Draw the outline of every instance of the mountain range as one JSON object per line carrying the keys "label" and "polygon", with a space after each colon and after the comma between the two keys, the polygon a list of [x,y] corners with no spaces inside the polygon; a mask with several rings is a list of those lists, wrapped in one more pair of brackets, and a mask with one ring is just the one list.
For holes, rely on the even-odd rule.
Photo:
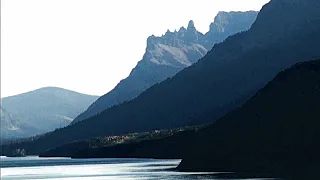
{"label": "mountain range", "polygon": [[63,127],[69,124],[76,116],[82,112],[93,102],[99,97],[87,95],[60,88],[52,87],[46,87],[18,95],[7,97],[1,99],[1,128],[2,138],[8,139],[9,138],[22,138],[32,136],[54,130],[54,129]]}
{"label": "mountain range", "polygon": [[147,40],[147,44],[146,51],[142,59],[131,72],[127,78],[121,81],[113,90],[102,96],[96,101],[84,112],[77,116],[73,122],[73,124],[82,120],[87,119],[111,107],[133,99],[150,87],[157,83],[159,83],[168,78],[173,77],[176,73],[198,61],[201,58],[212,48],[214,44],[221,42],[229,36],[239,32],[248,30],[256,18],[258,12],[254,11],[242,12],[224,12],[219,12],[210,26],[210,30],[205,34],[203,34],[196,29],[193,21],[189,21],[187,28],[182,27],[177,31],[171,32],[168,30],[162,37],[150,36]]}
{"label": "mountain range", "polygon": [[[242,105],[261,89],[279,73],[297,63],[320,58],[320,10],[320,0],[271,0],[259,13],[256,20],[248,31],[243,32],[230,36],[224,41],[215,45],[204,57],[194,64],[182,70],[172,77],[151,87],[132,100],[112,107],[91,118],[52,132],[32,141],[28,141],[12,146],[13,148],[20,147],[26,148],[28,152],[37,154],[60,145],[78,140],[87,139],[99,136],[120,135],[132,132],[140,132],[179,127],[198,124],[211,123]],[[232,118],[238,123],[231,125],[230,129],[226,130],[228,123],[223,123],[223,132],[231,132],[238,127],[247,116],[240,116]],[[178,167],[182,169],[188,169],[191,155]],[[236,150],[223,145],[228,141],[221,141],[216,142],[227,150]],[[200,162],[195,162],[195,166],[189,167],[196,169],[198,164],[202,167]],[[200,147],[207,147],[200,144],[190,149]],[[219,152],[219,146],[215,146],[218,150],[210,149]],[[235,145],[240,144],[235,139]],[[210,133],[215,133],[214,128]],[[278,113],[282,109],[276,109]],[[271,118],[275,116],[265,116]],[[254,134],[250,134],[254,139]],[[243,126],[246,126],[245,120]]]}

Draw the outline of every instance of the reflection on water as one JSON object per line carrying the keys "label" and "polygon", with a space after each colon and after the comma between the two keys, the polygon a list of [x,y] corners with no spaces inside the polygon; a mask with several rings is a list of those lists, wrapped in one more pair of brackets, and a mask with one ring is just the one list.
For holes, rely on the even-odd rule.
{"label": "reflection on water", "polygon": [[1,157],[1,180],[52,180],[56,179],[63,180],[103,180],[124,179],[128,180],[159,179],[166,179],[171,180],[178,179],[182,179],[186,180],[191,179],[216,179],[209,173],[188,173],[176,172],[171,170],[179,164],[180,160],[164,160],[142,159],[81,159],[59,158],[41,158],[35,157],[13,158]]}

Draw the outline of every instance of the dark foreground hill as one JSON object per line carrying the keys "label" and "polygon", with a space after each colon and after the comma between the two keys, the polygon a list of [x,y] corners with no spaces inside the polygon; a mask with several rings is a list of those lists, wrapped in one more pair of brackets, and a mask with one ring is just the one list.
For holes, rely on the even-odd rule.
{"label": "dark foreground hill", "polygon": [[285,175],[285,173],[306,173],[306,171],[314,171],[320,168],[320,92],[320,60],[303,63],[300,63],[287,70],[280,73],[264,88],[240,108],[232,112],[220,119],[211,126],[200,131],[192,137],[186,156],[177,168],[182,171],[191,171],[256,172],[271,173],[279,175]]}
{"label": "dark foreground hill", "polygon": [[55,131],[36,140],[15,145],[26,148],[33,153],[40,153],[44,151],[70,142],[99,136],[118,135],[134,132],[144,132],[159,129],[166,129],[206,123],[213,121],[246,102],[256,92],[263,87],[279,72],[290,67],[298,62],[320,58],[320,0],[273,0],[263,7],[250,30],[230,37],[220,44],[216,44],[206,56],[193,65],[181,71],[173,77],[153,86],[133,100],[108,109],[100,114],[89,119]]}

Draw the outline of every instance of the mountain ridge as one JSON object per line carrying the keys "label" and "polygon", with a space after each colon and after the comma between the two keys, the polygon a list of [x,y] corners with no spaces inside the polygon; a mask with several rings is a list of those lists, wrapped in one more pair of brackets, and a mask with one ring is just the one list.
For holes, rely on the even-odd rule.
{"label": "mountain ridge", "polygon": [[156,36],[152,35],[147,38],[147,44],[146,51],[141,61],[139,61],[128,77],[120,81],[114,89],[102,96],[87,109],[87,111],[79,115],[72,123],[72,124],[88,118],[97,114],[108,108],[133,99],[153,85],[173,76],[178,72],[191,65],[204,56],[211,49],[214,44],[222,41],[228,36],[238,32],[248,30],[255,19],[257,15],[257,11],[233,11],[229,12],[219,11],[214,21],[210,25],[210,30],[204,34],[197,30],[192,20],[190,20],[186,28],[182,26],[179,31],[175,30],[173,33],[169,30],[161,36]]}
{"label": "mountain ridge", "polygon": [[91,96],[98,97],[98,95],[91,95],[84,93],[78,92],[74,90],[71,90],[55,86],[46,86],[44,87],[43,87],[32,90],[26,92],[20,93],[17,94],[4,97],[1,97],[1,99],[11,98],[12,97],[16,96],[23,95],[31,93],[35,93],[40,91],[44,92],[47,91],[51,92],[49,91],[63,91],[79,94]]}

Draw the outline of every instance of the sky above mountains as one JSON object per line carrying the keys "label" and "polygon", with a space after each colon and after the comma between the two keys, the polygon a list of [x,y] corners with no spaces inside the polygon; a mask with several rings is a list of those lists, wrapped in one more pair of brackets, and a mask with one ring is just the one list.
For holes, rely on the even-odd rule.
{"label": "sky above mountains", "polygon": [[31,0],[27,1],[21,0],[1,0],[1,97],[9,96],[47,86],[57,86],[83,93],[94,95],[102,95],[109,91],[122,79],[128,76],[131,70],[142,57],[145,51],[147,37],[153,34],[159,36],[165,33],[168,29],[172,31],[188,24],[189,20],[193,20],[197,29],[203,33],[207,32],[218,11],[235,11],[258,10],[270,0],[192,0],[160,0],[119,0],[115,1],[97,0]]}

